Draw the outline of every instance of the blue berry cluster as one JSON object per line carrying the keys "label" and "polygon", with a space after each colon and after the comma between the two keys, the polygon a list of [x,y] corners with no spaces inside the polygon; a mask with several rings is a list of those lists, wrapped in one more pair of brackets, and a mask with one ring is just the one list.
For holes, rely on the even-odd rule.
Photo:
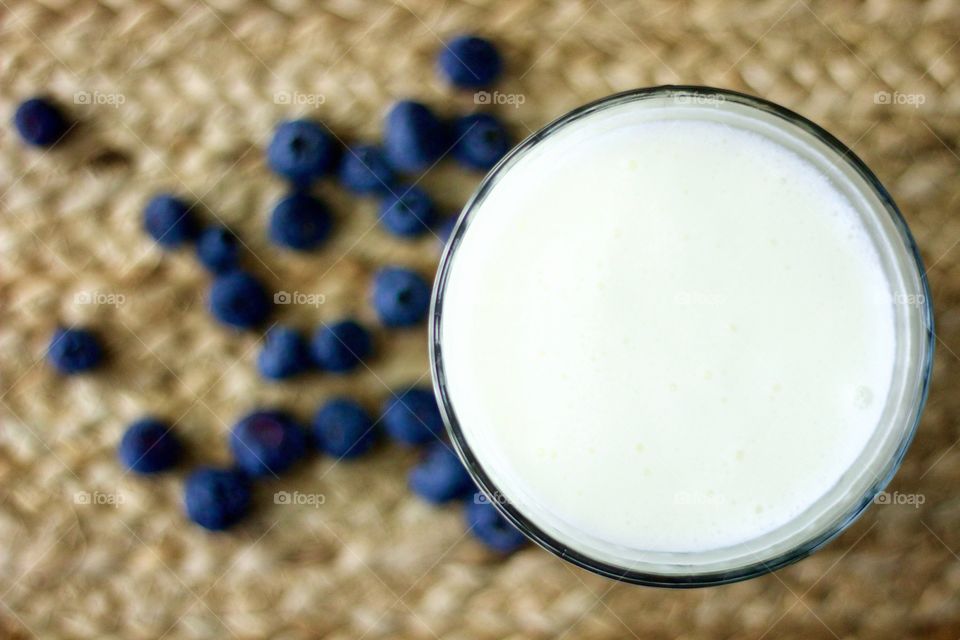
{"label": "blue berry cluster", "polygon": [[[307,427],[286,411],[271,408],[253,411],[236,422],[228,437],[234,464],[227,468],[202,467],[187,476],[184,493],[185,509],[189,518],[201,526],[213,530],[225,529],[240,521],[252,507],[251,488],[256,480],[275,478],[292,468],[313,450],[343,460],[358,458],[372,449],[378,438],[377,423],[383,423],[386,434],[395,441],[404,445],[432,443],[425,461],[411,472],[410,483],[414,492],[435,504],[461,498],[473,492],[472,481],[448,445],[441,440],[442,420],[433,394],[427,388],[413,388],[404,391],[384,404],[382,416],[376,421],[358,401],[343,396],[333,397],[320,406]],[[154,417],[146,417],[131,423],[120,442],[117,455],[126,469],[141,474],[153,474],[175,468],[184,450],[172,425]]]}
{"label": "blue berry cluster", "polygon": [[346,374],[359,368],[366,359],[373,355],[374,347],[373,339],[369,330],[353,319],[344,319],[330,324],[320,324],[309,341],[297,330],[291,327],[277,325],[270,329],[265,336],[264,345],[257,359],[258,370],[265,379],[282,380],[310,371],[318,371],[333,374]]}
{"label": "blue berry cluster", "polygon": [[[288,183],[289,191],[272,208],[266,234],[270,241],[283,249],[304,253],[321,249],[334,232],[335,215],[313,188],[319,180],[332,176],[349,193],[379,198],[379,224],[398,238],[416,238],[432,230],[446,243],[454,224],[453,215],[442,219],[430,195],[409,178],[428,170],[448,155],[470,170],[489,171],[511,148],[510,137],[500,120],[488,113],[470,113],[447,121],[421,102],[401,99],[385,113],[382,143],[359,142],[345,147],[325,124],[304,118],[279,123],[266,150],[266,165]],[[260,408],[240,418],[228,434],[232,464],[225,467],[199,466],[184,481],[184,508],[189,519],[209,530],[224,530],[241,521],[253,507],[253,483],[284,474],[314,450],[342,461],[359,457],[374,449],[381,433],[400,446],[423,448],[423,459],[409,472],[409,488],[432,505],[466,500],[465,518],[471,531],[492,550],[505,553],[522,546],[524,537],[476,492],[474,481],[445,437],[443,418],[431,388],[416,386],[391,392],[376,419],[359,401],[342,395],[327,399],[306,423],[280,408]],[[262,282],[243,266],[242,240],[224,224],[204,224],[197,205],[175,193],[157,193],[144,204],[142,228],[165,251],[194,245],[197,261],[212,275],[207,301],[211,317],[229,328],[251,330],[263,327],[273,311],[274,298]],[[370,330],[354,318],[321,323],[310,336],[291,326],[274,324],[266,332],[255,364],[261,377],[278,382],[312,371],[338,375],[358,370],[374,352],[376,342]],[[421,324],[428,314],[432,287],[420,272],[391,264],[373,274],[369,295],[373,311],[383,328],[400,329]],[[173,424],[153,415],[131,422],[118,444],[117,457],[127,471],[154,475],[178,467],[185,448]],[[456,88],[473,90],[490,86],[502,73],[503,61],[490,41],[464,34],[445,44],[437,60],[438,72]],[[71,375],[91,371],[101,364],[106,352],[93,329],[57,328],[48,348],[48,361],[60,374]],[[39,97],[20,104],[13,123],[26,143],[45,147],[55,145],[71,130],[70,121],[54,103]]]}
{"label": "blue berry cluster", "polygon": [[[498,118],[488,113],[474,113],[459,117],[449,122],[440,118],[427,105],[411,100],[402,100],[395,103],[387,112],[384,122],[382,153],[379,147],[364,144],[363,149],[375,150],[369,162],[348,154],[340,175],[351,179],[345,186],[358,192],[375,194],[381,197],[379,221],[388,232],[403,238],[417,237],[441,224],[432,200],[416,183],[404,182],[399,176],[423,173],[449,154],[463,166],[471,170],[488,171],[511,149],[511,139],[505,127]],[[363,184],[379,183],[380,188],[361,190],[354,187],[358,176],[363,176]]]}
{"label": "blue berry cluster", "polygon": [[[388,233],[404,239],[417,238],[433,230],[438,236],[449,230],[449,223],[440,219],[433,199],[409,177],[424,173],[448,155],[468,169],[486,171],[493,167],[511,148],[511,138],[504,124],[491,113],[471,113],[447,121],[424,103],[410,99],[396,101],[387,111],[383,123],[382,142],[358,142],[342,146],[337,136],[323,123],[303,119],[284,122],[277,127],[267,150],[267,165],[278,175],[288,181],[293,192],[277,205],[270,223],[270,237],[278,245],[299,251],[314,250],[325,240],[330,230],[330,217],[322,202],[304,195],[317,180],[334,175],[344,189],[354,194],[379,198],[379,222]],[[454,37],[442,47],[437,62],[439,74],[456,88],[474,90],[489,87],[500,77],[504,63],[495,46],[486,39],[470,34]]]}
{"label": "blue berry cluster", "polygon": [[241,241],[231,230],[219,224],[202,227],[197,218],[195,205],[174,194],[162,193],[155,196],[147,202],[143,212],[143,225],[145,230],[161,248],[173,250],[195,241],[197,259],[213,276],[208,297],[209,308],[212,316],[223,324],[236,329],[253,329],[263,324],[271,313],[272,299],[264,285],[253,275],[241,268]]}

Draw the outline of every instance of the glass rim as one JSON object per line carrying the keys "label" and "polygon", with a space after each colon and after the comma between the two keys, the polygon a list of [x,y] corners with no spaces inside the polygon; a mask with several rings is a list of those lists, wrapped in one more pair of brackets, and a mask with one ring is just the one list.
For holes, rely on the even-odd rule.
{"label": "glass rim", "polygon": [[[727,584],[769,573],[805,558],[828,543],[851,525],[887,485],[900,466],[918,428],[929,390],[935,340],[932,303],[926,271],[917,245],[898,207],[877,177],[855,153],[830,133],[810,120],[776,103],[736,91],[696,85],[662,85],[616,93],[583,105],[560,116],[519,143],[487,173],[462,210],[443,252],[433,289],[429,317],[429,355],[434,390],[450,440],[475,483],[504,517],[536,544],[562,559],[589,571],[618,581],[647,586],[686,588]],[[454,255],[465,231],[464,222],[473,215],[501,173],[515,160],[554,132],[597,110],[645,98],[686,96],[709,99],[717,97],[761,111],[800,129],[824,145],[854,171],[877,198],[890,219],[914,269],[924,297],[919,314],[926,331],[919,361],[920,385],[912,413],[904,416],[904,425],[897,447],[865,494],[827,527],[795,546],[769,559],[747,563],[734,569],[683,573],[659,573],[636,570],[613,564],[572,548],[549,534],[508,501],[497,499],[502,493],[484,469],[467,442],[452,407],[443,367],[440,331],[444,294]]]}

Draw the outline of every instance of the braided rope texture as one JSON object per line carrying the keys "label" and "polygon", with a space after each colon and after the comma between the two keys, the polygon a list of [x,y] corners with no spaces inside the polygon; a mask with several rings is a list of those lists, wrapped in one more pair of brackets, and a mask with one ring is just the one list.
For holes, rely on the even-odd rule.
{"label": "braided rope texture", "polygon": [[[67,143],[47,153],[22,147],[9,126],[0,127],[0,635],[7,638],[616,638],[955,638],[960,632],[960,504],[953,491],[960,483],[960,395],[952,389],[960,368],[960,198],[960,5],[954,0],[698,0],[448,1],[170,0],[156,4],[101,0],[1,0],[0,18],[0,111],[7,119],[18,100],[42,91],[57,97],[79,120]],[[348,378],[309,377],[286,385],[264,385],[253,371],[259,336],[237,335],[214,325],[203,307],[208,279],[188,252],[162,254],[140,230],[141,205],[156,190],[175,190],[199,202],[206,218],[226,221],[247,243],[252,269],[274,288],[309,296],[278,310],[278,319],[304,328],[350,313],[375,325],[366,294],[373,269],[385,263],[405,264],[432,276],[438,256],[437,240],[397,241],[376,226],[376,204],[348,197],[333,184],[320,185],[339,218],[335,240],[316,255],[292,255],[267,244],[264,231],[267,212],[284,187],[263,165],[265,139],[278,119],[303,114],[320,116],[344,139],[376,139],[385,107],[397,97],[417,96],[449,115],[475,108],[473,95],[456,95],[436,78],[433,60],[442,38],[464,30],[483,32],[498,41],[510,65],[496,109],[520,138],[580,103],[629,88],[666,83],[707,84],[741,90],[779,102],[826,126],[870,164],[898,201],[922,248],[938,312],[937,360],[930,402],[914,445],[889,491],[914,496],[913,504],[877,505],[835,542],[796,566],[745,583],[707,590],[669,591],[616,584],[575,569],[534,547],[500,560],[466,535],[459,508],[429,508],[408,493],[404,477],[416,454],[390,446],[349,465],[317,457],[289,476],[258,488],[256,514],[230,533],[212,535],[186,523],[179,506],[183,471],[155,479],[130,478],[114,459],[123,425],[149,411],[174,419],[195,463],[225,463],[227,425],[255,406],[278,404],[307,417],[326,396],[349,392],[375,407],[396,387],[428,379],[425,329],[378,334],[379,356]],[[62,380],[42,361],[48,338],[57,323],[94,325],[105,336],[111,363],[97,375]],[[461,206],[479,179],[443,162],[421,180],[448,212]],[[274,490],[323,495],[323,504],[273,504]]]}

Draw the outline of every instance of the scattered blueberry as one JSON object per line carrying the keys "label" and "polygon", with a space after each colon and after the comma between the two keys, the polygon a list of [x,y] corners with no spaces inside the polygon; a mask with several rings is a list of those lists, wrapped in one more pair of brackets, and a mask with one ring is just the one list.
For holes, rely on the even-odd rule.
{"label": "scattered blueberry", "polygon": [[430,306],[431,289],[427,282],[418,274],[411,270],[399,267],[385,267],[378,271],[374,277],[372,298],[374,307],[384,325],[391,327],[403,327],[413,325],[421,321],[426,315]]}
{"label": "scattered blueberry", "polygon": [[329,210],[324,202],[306,193],[296,192],[284,198],[277,203],[270,218],[269,231],[270,239],[277,244],[294,250],[305,251],[317,248],[328,236],[332,226],[332,218]]}
{"label": "scattered blueberry", "polygon": [[191,520],[209,530],[222,530],[226,529],[244,517],[250,509],[251,501],[251,493],[249,479],[239,471],[204,467],[200,467],[189,475],[185,480],[184,491],[186,513]]}
{"label": "scattered blueberry", "polygon": [[444,429],[443,420],[433,392],[429,389],[415,387],[405,391],[397,397],[391,397],[385,404],[382,419],[382,423],[387,434],[396,441],[408,445],[415,445],[425,443],[439,437]]}
{"label": "scattered blueberry", "polygon": [[329,455],[342,459],[348,459],[360,456],[371,448],[375,440],[372,420],[363,407],[354,401],[346,398],[334,398],[321,407],[313,418],[313,432],[314,440],[318,448]]}
{"label": "scattered blueberry", "polygon": [[297,185],[306,186],[315,180],[329,173],[334,169],[337,158],[337,146],[335,140],[321,124],[308,120],[294,120],[281,123],[276,129],[267,150],[267,161],[273,171]]}
{"label": "scattered blueberry", "polygon": [[394,181],[395,175],[382,149],[376,145],[362,144],[348,148],[343,155],[339,170],[339,179],[344,187],[357,194],[380,194],[388,192]]}
{"label": "scattered blueberry", "polygon": [[496,508],[489,501],[484,494],[477,492],[473,500],[468,502],[465,509],[465,518],[468,527],[475,537],[489,548],[500,553],[509,554],[523,547],[527,541],[526,537],[499,513]]}
{"label": "scattered blueberry", "polygon": [[468,168],[485,171],[490,169],[508,152],[511,147],[510,137],[502,123],[492,115],[484,113],[475,113],[458,118],[454,123],[454,135],[456,142],[453,153],[455,158],[462,164]]}
{"label": "scattered blueberry", "polygon": [[279,380],[291,377],[303,372],[311,366],[311,357],[308,343],[298,331],[289,327],[277,326],[270,329],[265,336],[263,348],[258,356],[257,363],[258,369],[262,376],[269,379]]}
{"label": "scattered blueberry", "polygon": [[129,426],[121,439],[118,451],[118,455],[123,465],[132,471],[147,474],[167,470],[177,463],[181,450],[180,443],[170,425],[160,420],[148,417],[138,420]]}
{"label": "scattered blueberry", "polygon": [[264,288],[253,276],[241,271],[233,271],[215,278],[209,296],[209,306],[212,314],[220,322],[238,328],[252,328],[263,322],[269,314],[271,305],[270,300]]}
{"label": "scattered blueberry", "polygon": [[392,106],[385,119],[384,136],[384,148],[387,158],[394,168],[402,172],[413,173],[425,170],[442,157],[449,147],[449,132],[447,126],[425,105],[412,101],[399,101]]}
{"label": "scattered blueberry", "polygon": [[19,105],[15,113],[14,120],[15,127],[24,141],[32,145],[45,147],[51,146],[61,139],[69,130],[70,126],[66,118],[58,107],[50,101],[42,97],[38,97],[27,100]]}
{"label": "scattered blueberry", "polygon": [[285,471],[304,456],[306,447],[305,431],[288,415],[278,411],[257,411],[246,416],[235,425],[230,436],[230,447],[239,469],[251,476],[275,475]]}
{"label": "scattered blueberry", "polygon": [[456,87],[476,89],[489,86],[499,77],[503,66],[501,56],[490,41],[473,35],[461,35],[449,41],[440,52],[438,58],[438,67],[443,76]]}
{"label": "scattered blueberry", "polygon": [[103,350],[98,339],[95,334],[88,330],[77,328],[60,328],[55,331],[48,349],[48,358],[51,364],[60,372],[64,374],[74,374],[91,370],[99,365],[103,357]]}
{"label": "scattered blueberry", "polygon": [[473,492],[474,484],[469,474],[454,451],[445,442],[436,442],[429,450],[425,459],[410,471],[408,483],[412,491],[429,502],[440,503],[463,497]]}
{"label": "scattered blueberry", "polygon": [[341,373],[350,371],[372,353],[373,344],[370,334],[364,327],[352,320],[345,320],[331,325],[323,325],[317,329],[311,344],[311,348],[314,360],[322,370],[336,373]]}
{"label": "scattered blueberry", "polygon": [[398,195],[392,193],[385,196],[381,204],[380,213],[380,220],[385,228],[390,232],[400,237],[415,237],[428,231],[436,216],[436,212],[433,204],[428,194],[417,186],[399,187]]}
{"label": "scattered blueberry", "polygon": [[220,226],[210,226],[202,231],[197,240],[197,256],[201,263],[212,273],[221,274],[237,268],[239,253],[239,242],[237,237],[227,228]]}
{"label": "scattered blueberry", "polygon": [[151,237],[160,245],[167,248],[174,248],[194,239],[197,233],[197,227],[189,204],[171,194],[160,194],[150,200],[144,210],[144,227]]}

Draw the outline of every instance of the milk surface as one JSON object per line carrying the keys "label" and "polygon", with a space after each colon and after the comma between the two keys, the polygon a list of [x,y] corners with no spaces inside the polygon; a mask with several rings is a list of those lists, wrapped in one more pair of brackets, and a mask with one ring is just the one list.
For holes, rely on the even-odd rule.
{"label": "milk surface", "polygon": [[655,118],[597,115],[539,144],[500,178],[473,216],[451,263],[439,336],[450,401],[470,448],[501,492],[535,523],[550,523],[563,542],[581,539],[638,550],[687,552],[717,549],[752,539],[791,521],[835,485],[862,450],[876,427],[891,383],[895,343],[890,291],[876,252],[850,201],[814,164],[759,132],[704,117],[673,119],[668,108]]}

